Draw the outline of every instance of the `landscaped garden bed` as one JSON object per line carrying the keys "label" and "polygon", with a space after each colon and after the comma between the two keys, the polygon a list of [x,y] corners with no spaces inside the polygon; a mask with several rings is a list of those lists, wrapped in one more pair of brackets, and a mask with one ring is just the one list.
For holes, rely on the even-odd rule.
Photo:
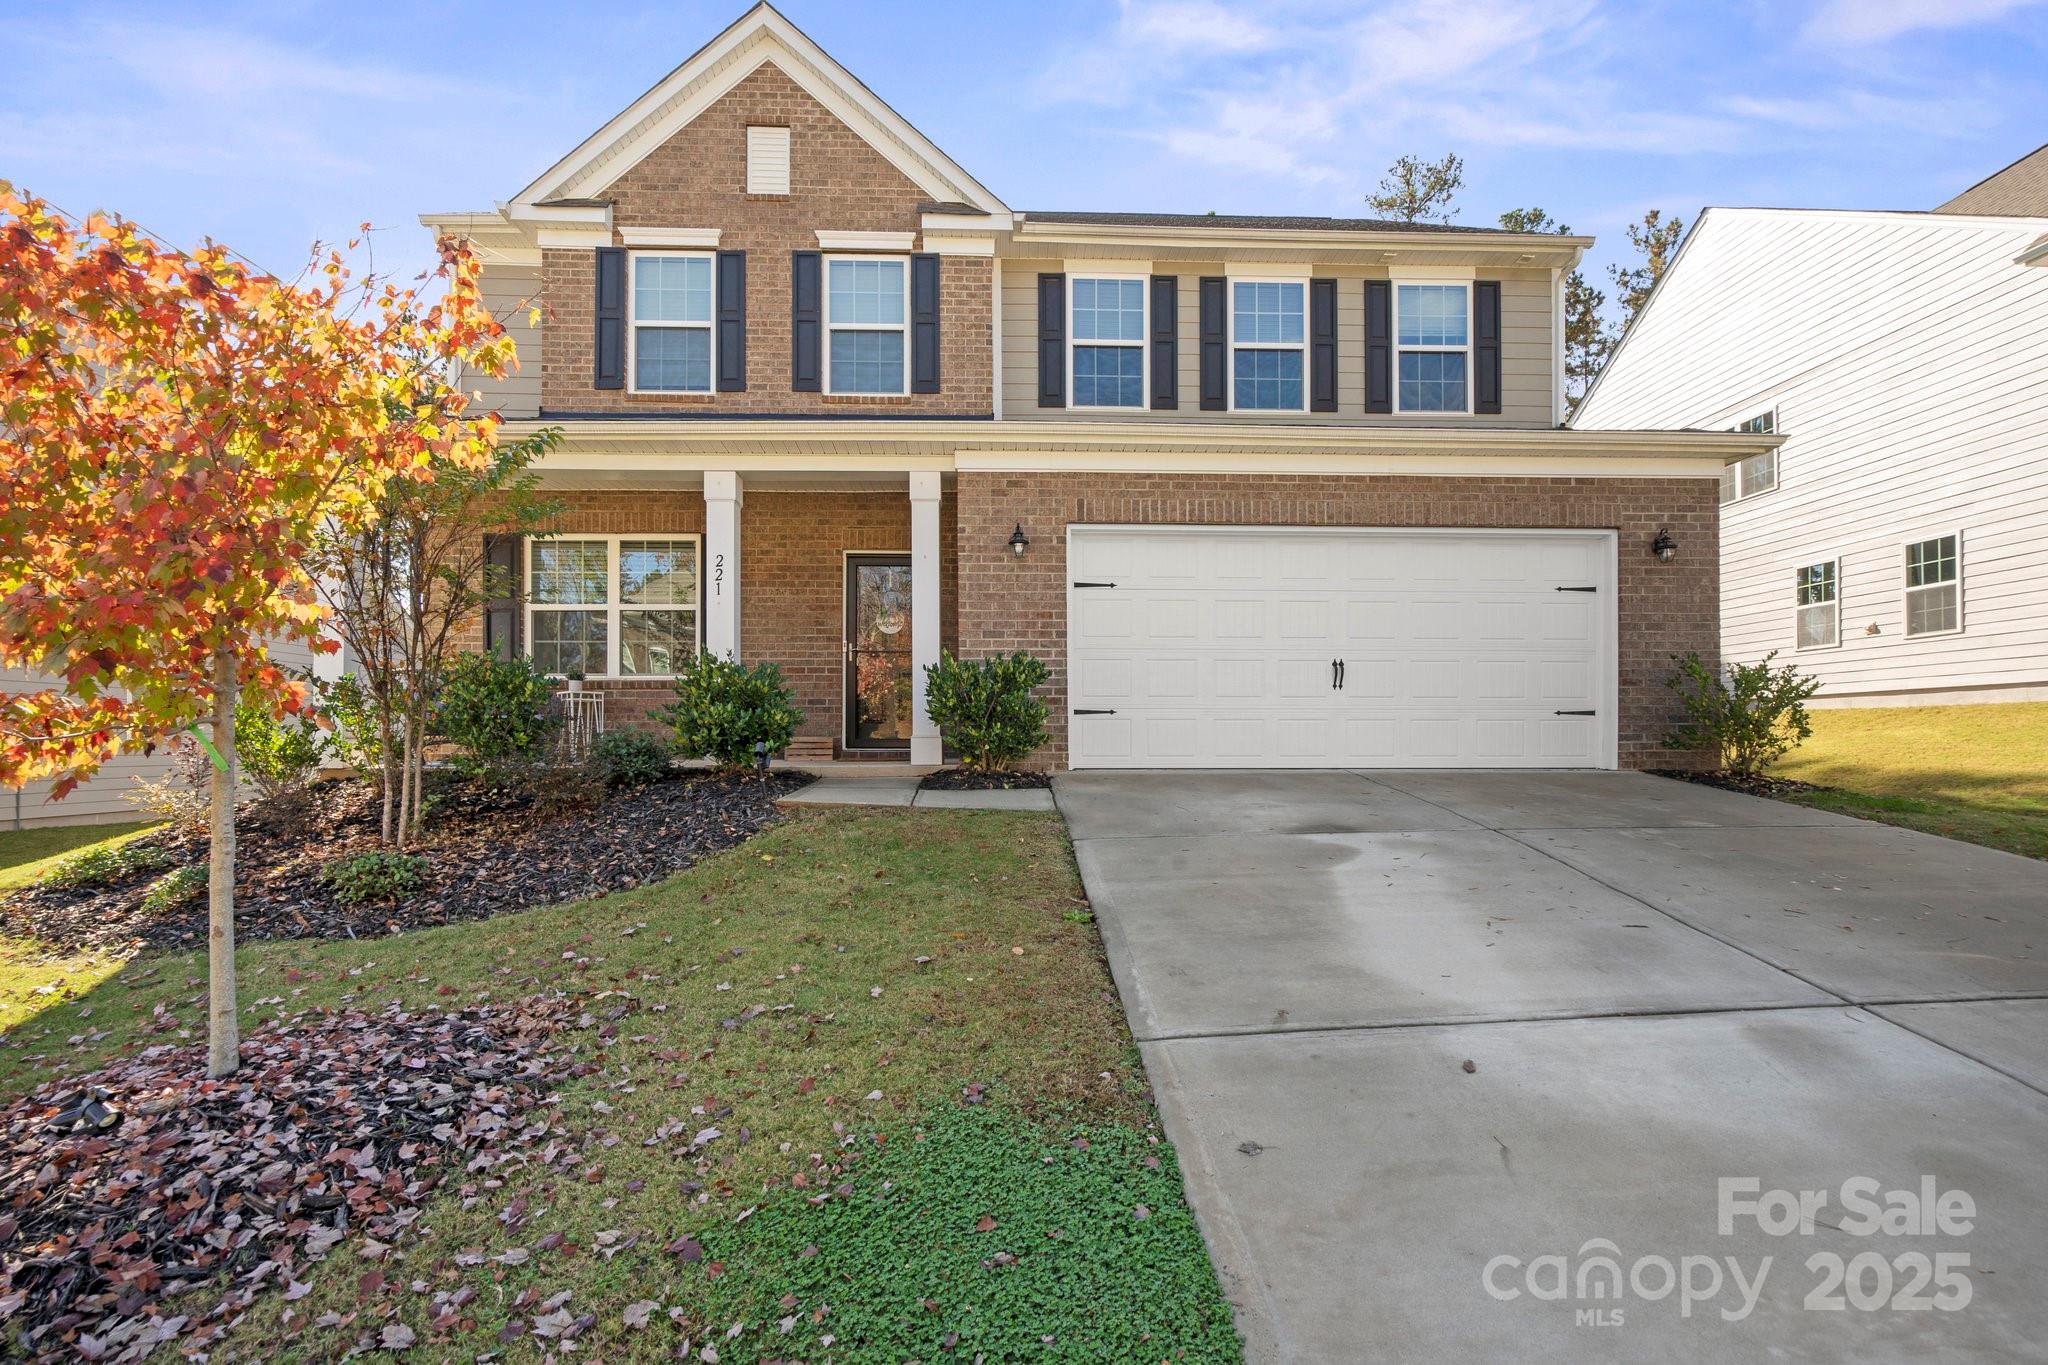
{"label": "landscaped garden bed", "polygon": [[[379,806],[375,785],[355,778],[324,783],[313,789],[310,817],[287,828],[266,821],[260,809],[238,821],[237,935],[244,940],[373,937],[619,891],[674,875],[710,853],[734,845],[779,817],[774,801],[814,779],[802,773],[736,774],[673,771],[662,780],[610,792],[590,807],[550,813],[535,809],[531,795],[509,796],[449,773],[430,788],[431,817],[409,861],[397,863],[411,889],[350,904],[327,871],[341,860],[378,852]],[[54,949],[199,946],[206,942],[208,921],[204,894],[151,895],[176,869],[200,868],[193,892],[204,891],[205,834],[167,829],[126,843],[121,862],[88,883],[45,880],[0,899],[0,933],[34,939]]]}
{"label": "landscaped garden bed", "polygon": [[1052,784],[1050,775],[1038,772],[1003,770],[990,771],[964,767],[939,769],[924,776],[920,784],[921,789],[939,791],[972,791],[1049,788]]}

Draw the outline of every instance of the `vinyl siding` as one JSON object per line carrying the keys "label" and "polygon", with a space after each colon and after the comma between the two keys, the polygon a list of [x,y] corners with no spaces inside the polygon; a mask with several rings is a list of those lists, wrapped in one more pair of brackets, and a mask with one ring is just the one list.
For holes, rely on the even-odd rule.
{"label": "vinyl siding", "polygon": [[539,414],[541,393],[541,334],[531,315],[540,301],[541,273],[539,263],[529,266],[486,261],[480,278],[485,305],[515,342],[517,366],[499,380],[470,373],[463,377],[463,387],[481,394],[481,407],[509,418],[533,418]]}
{"label": "vinyl siding", "polygon": [[[1203,412],[1199,406],[1200,278],[1230,274],[1225,262],[1157,262],[1151,274],[1174,274],[1178,280],[1179,415],[1226,422],[1296,422],[1320,425],[1370,424],[1377,426],[1410,424],[1527,427],[1552,425],[1552,281],[1548,269],[1487,272],[1502,281],[1503,410],[1500,414],[1447,416],[1442,414],[1368,415],[1364,412],[1364,279],[1385,277],[1384,273],[1304,267],[1307,278],[1337,278],[1338,408],[1337,413]],[[1037,405],[1038,383],[1037,280],[1041,272],[1064,272],[1063,260],[1001,259],[1002,334],[1000,346],[1003,418],[1022,420],[1155,420],[1161,415],[1150,410],[1042,409]],[[1269,274],[1276,268],[1268,264],[1256,268]]]}
{"label": "vinyl siding", "polygon": [[[2048,271],[2011,263],[2048,220],[1968,221],[1923,215],[1711,210],[1574,425],[1589,428],[1728,427],[1775,405],[1782,433],[1778,490],[1722,508],[1723,657],[1753,660],[1772,650],[1823,680],[1821,701],[2048,685],[2048,385]],[[1904,545],[1952,532],[1962,537],[1963,631],[1942,636],[1905,636]],[[1839,557],[1840,646],[1795,650],[1794,571],[1802,564]]]}

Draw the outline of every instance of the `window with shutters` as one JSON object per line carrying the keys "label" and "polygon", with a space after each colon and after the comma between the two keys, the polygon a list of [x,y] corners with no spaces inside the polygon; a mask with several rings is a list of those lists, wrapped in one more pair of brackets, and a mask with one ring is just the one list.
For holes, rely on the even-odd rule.
{"label": "window with shutters", "polygon": [[1231,409],[1301,411],[1305,409],[1306,280],[1251,280],[1234,278],[1230,281],[1229,340],[1232,366]]}
{"label": "window with shutters", "polygon": [[825,264],[826,393],[834,394],[894,395],[907,393],[907,262],[904,258],[828,257]]}
{"label": "window with shutters", "polygon": [[[1720,488],[1720,502],[1725,505],[1774,490],[1778,485],[1778,460],[1776,451],[1761,452],[1722,469]],[[1749,434],[1774,434],[1776,429],[1777,412],[1773,409],[1754,416],[1729,429]]]}
{"label": "window with shutters", "polygon": [[1471,314],[1471,286],[1464,283],[1402,283],[1394,289],[1396,351],[1395,376],[1396,412],[1463,413],[1470,412]]}
{"label": "window with shutters", "polygon": [[1909,544],[1905,548],[1905,603],[1906,635],[1911,636],[1952,633],[1962,629],[1961,605],[1960,534],[1949,534]]}
{"label": "window with shutters", "polygon": [[628,370],[634,392],[708,393],[712,390],[714,340],[713,336],[714,260],[710,253],[634,252],[630,257]]}
{"label": "window with shutters", "polygon": [[1078,408],[1138,408],[1144,406],[1146,389],[1146,277],[1076,277],[1069,280],[1069,329],[1072,371],[1071,406]]}
{"label": "window with shutters", "polygon": [[790,169],[791,129],[779,126],[750,126],[746,129],[747,147],[747,193],[751,195],[787,196],[790,192]]}
{"label": "window with shutters", "polygon": [[1795,637],[1797,650],[1835,647],[1839,642],[1839,558],[1829,558],[1799,567],[1795,572]]}
{"label": "window with shutters", "polygon": [[698,537],[628,536],[535,539],[528,542],[526,639],[535,668],[544,673],[562,676],[667,677],[699,647]]}

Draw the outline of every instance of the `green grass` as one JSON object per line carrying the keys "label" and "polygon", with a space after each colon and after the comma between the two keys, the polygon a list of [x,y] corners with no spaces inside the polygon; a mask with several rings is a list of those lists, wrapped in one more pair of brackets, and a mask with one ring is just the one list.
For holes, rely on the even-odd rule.
{"label": "green grass", "polygon": [[21,830],[0,832],[0,892],[32,883],[66,856],[90,846],[120,844],[156,826],[155,822],[135,822],[25,828]]}
{"label": "green grass", "polygon": [[[514,1302],[570,1291],[567,1310],[596,1317],[577,1344],[604,1360],[653,1360],[712,1332],[721,1360],[834,1359],[1237,1359],[1235,1335],[1156,1123],[1059,820],[1043,814],[849,810],[797,817],[667,883],[603,899],[376,941],[247,945],[238,956],[243,1027],[310,1006],[449,1006],[553,990],[629,992],[635,1006],[595,1058],[601,1069],[562,1087],[555,1115],[572,1144],[567,1160],[507,1174],[505,1188],[439,1198],[386,1290],[365,1296],[352,1252],[321,1265],[304,1300],[263,1299],[227,1341],[232,1352],[266,1358],[334,1359],[393,1310],[438,1360],[506,1349],[515,1360],[540,1358],[532,1335],[501,1347],[499,1329],[540,1311]],[[203,1036],[204,960],[194,953],[139,960],[13,1029],[0,1050],[0,1086],[10,1093],[128,1047]],[[412,1283],[476,1291],[455,1328],[435,1330]],[[662,1250],[685,1236],[706,1250],[690,1262]],[[529,1222],[509,1232],[498,1215],[521,1199]],[[625,1326],[628,1305],[653,1301],[647,1327]],[[711,1125],[725,1134],[689,1156],[689,1136]],[[960,1105],[967,1084],[988,1085],[987,1105]],[[529,1247],[522,1265],[475,1259]],[[667,1123],[683,1134],[643,1145]]]}
{"label": "green grass", "polygon": [[[128,955],[119,953],[69,953],[53,950],[31,940],[0,936],[0,1035],[18,1026],[47,1008],[90,991],[120,970]],[[153,821],[66,826],[37,827],[0,833],[0,893],[33,883],[64,859],[90,847],[116,847],[157,826]]]}
{"label": "green grass", "polygon": [[1981,844],[2036,858],[2048,858],[2048,703],[2005,703],[1938,707],[1828,709],[1813,712],[1814,736],[1773,770],[1773,774],[1823,785],[1835,790],[1790,797],[1805,804]]}

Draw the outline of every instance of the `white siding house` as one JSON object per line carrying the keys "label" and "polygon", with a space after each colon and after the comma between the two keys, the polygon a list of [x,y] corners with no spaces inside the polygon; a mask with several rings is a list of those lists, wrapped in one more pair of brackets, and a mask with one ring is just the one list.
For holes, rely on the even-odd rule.
{"label": "white siding house", "polygon": [[1770,429],[1787,436],[1780,450],[1747,460],[1724,476],[1721,537],[1722,653],[1728,661],[1752,661],[1773,650],[1824,681],[1820,704],[1877,705],[2048,698],[2048,258],[2048,217],[1772,209],[1708,209],[1572,422],[1577,428]]}

